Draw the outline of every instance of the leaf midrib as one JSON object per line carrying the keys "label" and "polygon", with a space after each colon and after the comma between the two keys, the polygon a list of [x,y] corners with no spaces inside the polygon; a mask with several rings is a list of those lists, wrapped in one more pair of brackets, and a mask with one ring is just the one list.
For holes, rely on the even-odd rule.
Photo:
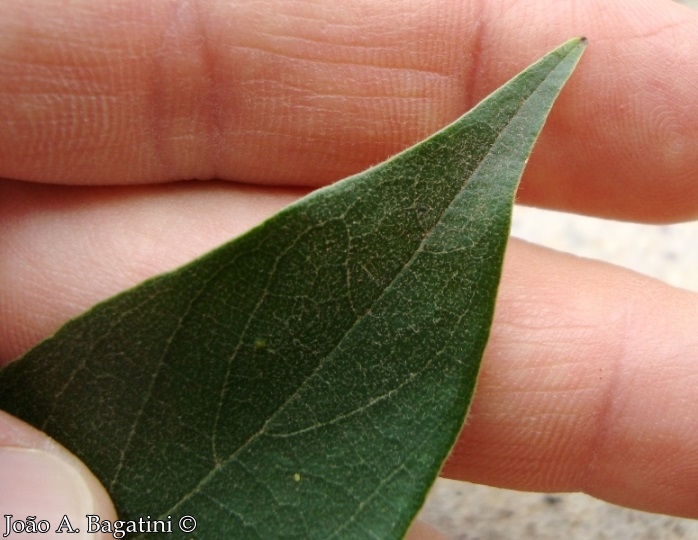
{"label": "leaf midrib", "polygon": [[[390,291],[395,283],[400,277],[411,265],[419,254],[423,252],[425,244],[441,221],[442,217],[453,205],[464,188],[471,179],[476,176],[482,165],[492,153],[498,142],[508,130],[509,126],[527,101],[535,94],[548,77],[546,76],[529,95],[522,101],[514,114],[510,117],[505,128],[497,135],[484,156],[453,197],[449,203],[439,214],[438,218],[423,237],[419,245],[389,283],[345,332],[342,337],[320,361],[316,367],[276,410],[271,413],[260,429],[253,434],[232,453],[225,460],[217,461],[211,471],[204,476],[199,482],[174,505],[162,514],[160,518],[170,515],[195,495],[201,492],[201,488],[224,467],[235,460],[240,453],[266,432],[267,425],[275,419],[318,371],[330,359],[356,326],[370,313],[372,308]],[[255,316],[253,311],[247,323]],[[347,413],[345,417],[354,413]],[[271,271],[270,276],[275,274]]]}

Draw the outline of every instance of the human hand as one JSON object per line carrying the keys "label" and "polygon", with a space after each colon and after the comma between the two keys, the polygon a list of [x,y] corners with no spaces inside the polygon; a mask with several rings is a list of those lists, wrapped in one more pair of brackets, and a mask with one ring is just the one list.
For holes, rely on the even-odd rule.
{"label": "human hand", "polygon": [[[52,2],[0,0],[4,13],[0,28],[0,177],[13,179],[0,182],[0,360],[11,360],[88,306],[149,276],[182,264],[255,224],[308,189],[361,170],[431,133],[457,116],[549,49],[574,35],[587,35],[591,45],[557,104],[535,150],[520,190],[520,202],[609,217],[647,221],[685,220],[698,214],[698,57],[698,15],[668,1],[566,2],[349,2],[330,4],[247,2],[73,2],[67,7]],[[698,316],[696,296],[619,269],[511,241],[495,321],[471,415],[444,473],[453,477],[526,490],[583,491],[617,503],[658,512],[698,517],[698,425],[693,413],[697,405],[694,322]],[[214,182],[174,182],[193,179],[221,179]]]}

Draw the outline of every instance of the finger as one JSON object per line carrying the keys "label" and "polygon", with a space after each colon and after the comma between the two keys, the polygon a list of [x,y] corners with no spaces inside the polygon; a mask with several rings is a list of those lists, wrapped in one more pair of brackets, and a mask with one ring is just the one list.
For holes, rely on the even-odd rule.
{"label": "finger", "polygon": [[446,540],[446,536],[427,523],[420,521],[415,521],[410,528],[404,540]]}
{"label": "finger", "polygon": [[520,196],[524,202],[589,213],[645,220],[672,220],[696,215],[698,207],[698,58],[698,15],[668,0],[594,0],[580,4],[553,1],[467,2],[455,1],[371,3],[355,1],[322,5],[300,2],[147,2],[128,0],[105,3],[75,1],[68,7],[44,0],[1,0],[4,16],[0,22],[0,116],[0,176],[29,180],[76,183],[140,183],[205,177],[315,187],[376,163],[449,122],[549,49],[574,35],[586,34],[591,44],[575,76],[566,89],[535,152]]}
{"label": "finger", "polygon": [[[653,511],[696,517],[698,476],[698,421],[693,413],[698,407],[695,321],[698,316],[695,294],[680,291],[622,269],[559,254],[519,242],[510,242],[495,320],[471,416],[445,472],[454,477],[507,487],[548,491],[581,490],[618,503]],[[102,189],[74,188],[61,200],[62,187],[9,182],[0,192],[0,228],[9,234],[0,235],[0,359],[9,360],[95,302],[146,277],[179,264],[251,225],[293,197],[293,193],[277,192],[274,199],[259,198],[257,191],[230,184],[176,185]],[[262,201],[266,210],[253,208]]]}
{"label": "finger", "polygon": [[0,330],[0,365],[19,355],[51,333],[67,319],[82,312],[99,301],[124,290],[154,275],[180,266],[249,229],[302,194],[300,190],[264,189],[219,182],[186,182],[161,186],[91,187],[69,187],[6,181],[0,181]]}
{"label": "finger", "polygon": [[[75,538],[93,537],[97,540],[105,540],[112,536],[100,533],[85,534],[86,515],[98,515],[101,519],[112,521],[116,519],[116,512],[102,485],[79,460],[47,436],[21,421],[0,410],[0,484],[3,488],[0,492],[0,506],[3,510],[3,520],[2,529],[5,537],[26,531],[44,533],[58,531],[72,533]],[[36,527],[36,531],[30,531],[28,527]],[[82,529],[82,536],[77,532]]]}
{"label": "finger", "polygon": [[510,245],[492,332],[470,416],[443,474],[450,477],[528,491],[582,491],[614,503],[649,511],[697,518],[698,512],[698,372],[695,322],[698,318],[698,302],[695,294],[673,289],[654,280],[608,265],[575,258],[519,242]]}

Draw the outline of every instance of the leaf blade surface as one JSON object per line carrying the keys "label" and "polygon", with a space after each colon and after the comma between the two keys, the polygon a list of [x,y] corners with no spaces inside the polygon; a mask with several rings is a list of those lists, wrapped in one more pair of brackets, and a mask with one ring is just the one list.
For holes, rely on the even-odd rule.
{"label": "leaf blade surface", "polygon": [[555,99],[579,59],[585,42],[574,39],[544,57],[465,115],[430,138],[379,165],[299,201],[246,234],[177,271],[153,279],[92,309],[0,372],[0,406],[52,435],[87,463],[108,488],[122,517],[194,515],[199,522],[195,538],[392,538],[404,534],[462,427],[489,331],[507,238],[514,195],[528,155]]}

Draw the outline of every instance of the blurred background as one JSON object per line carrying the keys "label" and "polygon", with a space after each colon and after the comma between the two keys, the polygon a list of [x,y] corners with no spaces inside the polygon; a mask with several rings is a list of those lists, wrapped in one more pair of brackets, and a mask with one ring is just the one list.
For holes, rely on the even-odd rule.
{"label": "blurred background", "polygon": [[[420,517],[438,528],[454,540],[689,540],[698,539],[698,521],[675,518],[621,508],[578,493],[566,494],[525,493],[439,479],[429,497]],[[657,226],[611,221],[516,206],[513,221],[513,236],[576,255],[602,260],[655,277],[675,286],[698,291],[698,222]],[[683,4],[698,9],[698,0],[682,0]]]}

